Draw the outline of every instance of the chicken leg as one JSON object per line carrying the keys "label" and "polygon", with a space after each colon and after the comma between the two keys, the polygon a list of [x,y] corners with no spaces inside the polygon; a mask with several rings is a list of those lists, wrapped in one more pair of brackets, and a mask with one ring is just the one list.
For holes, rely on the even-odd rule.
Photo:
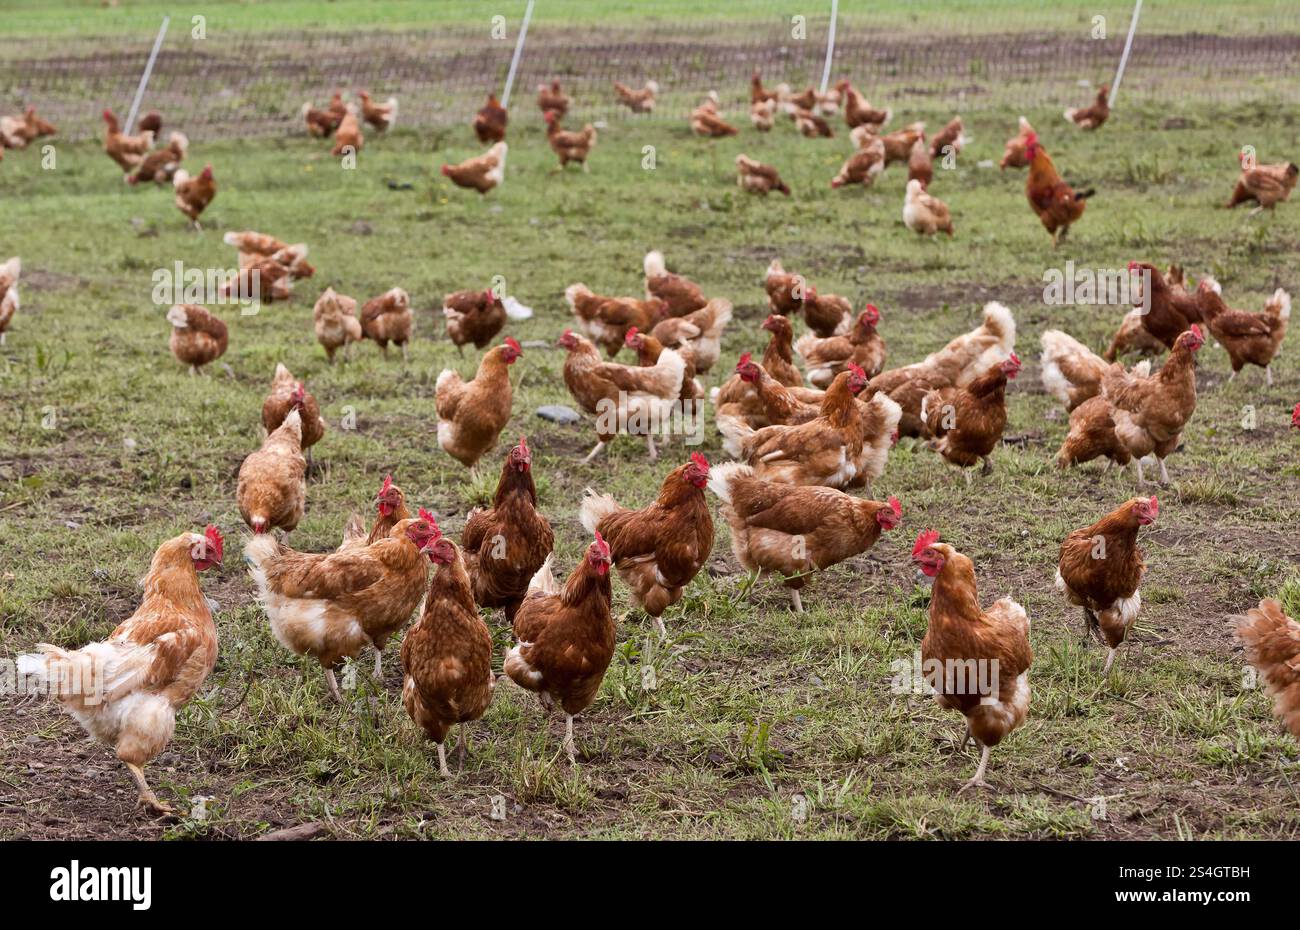
{"label": "chicken leg", "polygon": [[1117,655],[1117,649],[1113,647],[1109,649],[1109,651],[1103,670],[1103,676],[1108,674]]}
{"label": "chicken leg", "polygon": [[574,720],[573,715],[566,712],[566,733],[563,746],[571,765],[576,765],[576,747],[574,739]]}
{"label": "chicken leg", "polygon": [[468,750],[469,740],[469,731],[467,723],[461,723],[459,730],[459,739],[457,752],[458,764],[458,771],[463,770]]}
{"label": "chicken leg", "polygon": [[124,762],[138,788],[140,802],[155,815],[165,815],[173,813],[172,807],[160,802],[146,781],[142,768],[135,763]]}
{"label": "chicken leg", "polygon": [[1086,647],[1091,644],[1099,625],[1098,619],[1095,613],[1088,607],[1082,607],[1085,619],[1085,627],[1082,641],[1082,645]]}
{"label": "chicken leg", "polygon": [[343,700],[337,684],[336,678],[332,669],[327,668],[324,670],[327,685],[331,695],[338,703],[342,704]]}
{"label": "chicken leg", "polygon": [[374,678],[378,681],[382,683],[383,679],[382,664],[382,650],[376,646],[374,660]]}
{"label": "chicken leg", "polygon": [[989,787],[984,778],[990,756],[991,748],[985,744],[982,748],[980,761],[974,777],[964,784],[958,791],[959,794],[972,787],[980,787],[987,788]]}
{"label": "chicken leg", "polygon": [[584,464],[590,463],[606,446],[606,441],[600,440],[583,461]]}
{"label": "chicken leg", "polygon": [[452,773],[447,765],[445,743],[441,742],[437,744],[439,763],[439,770],[441,775],[445,777],[451,777]]}
{"label": "chicken leg", "polygon": [[789,588],[793,611],[801,613],[805,611],[801,602],[801,596],[799,590],[796,588]]}

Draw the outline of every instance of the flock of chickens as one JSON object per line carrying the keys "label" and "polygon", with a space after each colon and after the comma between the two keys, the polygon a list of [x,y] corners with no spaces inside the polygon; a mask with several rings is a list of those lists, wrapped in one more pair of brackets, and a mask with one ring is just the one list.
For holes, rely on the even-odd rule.
{"label": "flock of chickens", "polygon": [[[240,467],[235,502],[250,531],[243,553],[273,634],[286,649],[320,662],[330,694],[342,701],[335,670],[371,648],[377,678],[386,642],[401,633],[402,701],[411,719],[435,742],[444,775],[449,731],[479,719],[493,700],[493,640],[482,611],[500,610],[515,640],[504,656],[504,674],[565,718],[564,750],[575,761],[574,719],[594,701],[615,649],[611,568],[656,629],[714,551],[713,495],[737,560],[753,578],[779,578],[797,611],[811,575],[865,552],[903,521],[903,503],[871,495],[899,438],[909,436],[960,469],[988,469],[1007,422],[1007,384],[1020,372],[1015,319],[999,302],[986,304],[980,325],[915,362],[888,369],[880,309],[822,291],[774,259],[763,276],[769,309],[761,358],[746,351],[723,382],[706,392],[705,377],[718,362],[733,305],[669,269],[661,252],[644,256],[644,297],[601,296],[580,282],[565,289],[574,324],[559,336],[564,381],[576,405],[596,419],[591,460],[621,434],[644,439],[653,460],[675,414],[697,415],[708,402],[730,462],[716,465],[685,447],[651,503],[636,509],[588,488],[579,515],[592,540],[562,585],[553,574],[554,533],[538,504],[527,438],[508,448],[491,505],[471,512],[458,545],[388,477],[375,494],[371,521],[352,515],[334,552],[304,553],[284,545],[306,510],[308,455],[328,430],[315,397],[283,364],[277,366],[261,414],[266,437]],[[1196,407],[1195,359],[1210,333],[1226,351],[1235,375],[1246,363],[1268,369],[1286,333],[1291,297],[1279,288],[1260,313],[1231,308],[1213,278],[1188,288],[1181,270],[1129,265],[1143,307],[1126,316],[1104,358],[1057,329],[1041,336],[1043,383],[1069,414],[1069,431],[1056,459],[1062,468],[1099,458],[1134,467],[1141,486],[1145,459],[1168,481],[1167,463]],[[153,556],[141,607],[105,640],[74,651],[47,644],[19,660],[20,673],[44,685],[91,734],[115,748],[149,808],[165,813],[142,769],[171,739],[175,717],[215,667],[218,638],[197,574],[223,561],[224,536],[211,526],[164,542]],[[972,560],[928,529],[917,536],[911,560],[933,583],[922,659],[944,670],[974,662],[992,669],[991,689],[955,686],[945,670],[929,678],[940,704],[962,713],[982,756],[971,785],[983,786],[991,749],[1024,721],[1030,704],[1029,618],[1009,597],[982,607]],[[908,163],[907,226],[921,233],[954,232],[947,208],[928,193],[932,158],[945,157],[964,143],[959,117],[927,144],[922,123],[882,136],[891,111],[877,110],[846,80],[826,94],[767,91],[755,73],[750,116],[757,131],[770,131],[776,112],[788,113],[804,136],[832,135],[825,116],[842,109],[858,148],[830,184],[870,184],[890,162]],[[500,294],[486,288],[447,294],[442,311],[452,343],[483,350],[472,379],[447,368],[436,381],[437,438],[442,450],[471,470],[495,448],[513,413],[512,368],[524,355],[513,336],[498,340],[510,316]],[[1085,615],[1087,633],[1106,644],[1108,672],[1140,609],[1144,559],[1137,537],[1160,513],[1158,497],[1141,494],[1063,540],[1054,586]],[[192,180],[179,167],[189,143],[179,132],[153,150],[161,122],[151,113],[129,138],[106,110],[106,149],[133,182],[173,182],[180,207],[194,223],[215,192],[210,166]],[[329,288],[315,301],[315,332],[330,361],[362,339],[405,351],[412,332],[411,298],[399,287],[362,304]],[[1300,739],[1300,628],[1275,601],[1263,601],[1237,627],[1249,657],[1277,696],[1277,713]],[[1027,195],[1055,243],[1082,214],[1085,200],[1059,179],[1033,128],[1025,120],[1007,145],[1002,167],[1030,167]],[[254,231],[231,231],[223,239],[239,251],[240,289],[256,271],[265,299],[290,299],[294,283],[313,276],[306,248]],[[223,355],[229,340],[224,322],[200,306],[178,305],[169,310],[171,352],[193,372]],[[312,136],[334,136],[336,156],[362,146],[361,118],[382,131],[396,119],[397,102],[345,104],[337,92],[327,109],[302,108]],[[488,154],[442,171],[456,183],[485,193],[504,178],[506,111],[491,98],[473,125]],[[596,129],[561,130],[570,101],[555,81],[538,89],[549,140],[561,163],[587,163]],[[1295,186],[1296,166],[1245,166],[1233,199],[1273,207]],[[0,342],[16,307],[20,262],[0,264]],[[739,157],[741,187],[790,193],[774,170]],[[691,116],[692,130],[703,136],[733,135],[711,95]],[[31,111],[0,124],[5,139],[54,131]],[[658,87],[651,81],[640,92],[616,84],[619,98],[636,112],[652,111]],[[1092,107],[1065,115],[1083,128],[1097,129],[1108,114],[1105,87]],[[1133,351],[1169,356],[1156,373],[1147,359],[1127,368],[1114,360]],[[92,679],[103,684],[94,695],[71,685]],[[615,361],[628,348],[636,363]]]}
{"label": "flock of chickens", "polygon": [[[757,133],[772,131],[778,113],[788,115],[801,135],[815,139],[835,136],[828,118],[842,113],[855,149],[829,183],[834,188],[858,184],[869,188],[890,164],[903,163],[908,171],[903,210],[905,227],[920,235],[955,234],[950,207],[930,192],[936,158],[952,165],[967,141],[961,116],[955,117],[927,141],[924,121],[884,134],[883,127],[894,116],[890,108],[878,109],[846,78],[822,93],[811,86],[796,94],[785,83],[768,90],[756,69],[751,78],[750,120]],[[1056,245],[1067,237],[1070,227],[1081,219],[1093,189],[1076,192],[1060,175],[1033,127],[1022,116],[1017,134],[1007,141],[1000,168],[1028,168],[1025,198]],[[485,194],[504,181],[508,111],[491,95],[472,123],[479,141],[492,147],[483,155],[440,169],[455,185]],[[587,170],[587,159],[596,142],[596,128],[588,122],[581,131],[564,131],[559,124],[573,102],[557,81],[539,86],[537,102],[546,122],[548,142],[559,158],[559,169],[574,161]],[[1294,163],[1260,165],[1243,152],[1241,174],[1226,207],[1254,202],[1258,209],[1271,209],[1290,197],[1300,171]],[[741,153],[736,157],[738,187],[763,196],[773,191],[792,195],[778,169]],[[739,130],[724,118],[717,93],[712,90],[688,117],[694,135],[712,139],[739,135]],[[1101,86],[1092,106],[1066,109],[1063,118],[1085,130],[1099,129],[1109,118],[1109,86]],[[659,86],[652,80],[637,92],[615,81],[617,99],[634,113],[653,113]]]}

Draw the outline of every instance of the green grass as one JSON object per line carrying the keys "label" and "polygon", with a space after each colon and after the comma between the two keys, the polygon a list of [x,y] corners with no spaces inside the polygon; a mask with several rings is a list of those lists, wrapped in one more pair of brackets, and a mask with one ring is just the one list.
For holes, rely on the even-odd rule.
{"label": "green grass", "polygon": [[[172,15],[173,28],[188,28],[192,17],[201,14],[211,32],[327,28],[376,28],[394,30],[419,26],[460,25],[481,20],[486,28],[493,15],[504,15],[512,28],[523,16],[527,0],[486,3],[481,0],[210,0],[182,5],[166,0],[127,0],[108,8],[99,0],[8,0],[0,35],[69,35],[78,33],[155,32],[164,15]],[[1133,4],[1119,0],[879,0],[870,4],[840,3],[840,20],[874,30],[914,30],[924,22],[933,30],[962,32],[1087,31],[1096,15],[1105,15],[1109,32],[1126,30]],[[829,18],[830,0],[798,5],[781,0],[731,0],[706,5],[690,0],[537,0],[534,23],[673,25],[714,20],[744,21],[765,18],[788,20],[795,15],[805,15],[812,24]],[[1296,26],[1293,5],[1287,0],[1235,0],[1231,5],[1209,0],[1164,0],[1147,6],[1141,21],[1142,34],[1198,31],[1244,35]]]}
{"label": "green grass", "polygon": [[[1209,344],[1200,357],[1201,396],[1155,527],[1143,534],[1149,569],[1138,633],[1104,681],[1101,649],[1078,645],[1083,621],[1051,588],[1059,540],[1135,493],[1132,472],[1052,468],[1066,422],[1037,382],[1038,334],[1058,326],[1100,349],[1123,309],[1044,306],[1043,272],[1066,262],[1111,269],[1144,258],[1218,276],[1232,304],[1257,309],[1278,284],[1294,291],[1300,220],[1293,203],[1261,218],[1217,209],[1234,183],[1237,145],[1253,143],[1266,161],[1295,156],[1297,123],[1263,106],[1192,106],[1120,111],[1100,134],[1072,132],[1054,111],[1029,112],[1066,177],[1099,190],[1070,239],[1057,253],[1024,202],[1022,174],[977,166],[998,156],[1019,112],[1009,107],[970,116],[971,147],[932,187],[955,211],[955,240],[920,241],[901,226],[903,174],[892,168],[871,191],[829,189],[848,140],[803,141],[789,129],[706,145],[675,124],[622,122],[601,136],[589,173],[558,173],[531,112],[517,120],[505,186],[485,198],[449,187],[436,165],[478,153],[468,128],[371,138],[355,171],[342,171],[318,141],[195,141],[192,163],[213,163],[220,188],[201,235],[187,231],[168,191],[128,189],[95,144],[59,145],[56,170],[41,170],[38,151],[8,152],[0,172],[0,256],[23,255],[23,305],[0,357],[0,651],[9,656],[42,640],[75,645],[103,636],[138,604],[138,582],[158,541],[212,519],[228,531],[226,567],[202,581],[219,606],[220,661],[206,689],[181,716],[174,742],[149,770],[164,798],[212,797],[206,818],[168,827],[167,836],[243,836],[317,819],[336,837],[651,837],[1064,838],[1297,836],[1295,746],[1274,724],[1263,692],[1245,691],[1228,617],[1284,590],[1295,613],[1296,455],[1287,417],[1300,392],[1294,344],[1277,360],[1272,390],[1252,368],[1227,387],[1225,352]],[[711,563],[666,618],[672,640],[659,645],[646,623],[627,621],[599,700],[577,723],[581,763],[571,771],[532,697],[502,683],[462,776],[447,783],[399,704],[395,647],[388,650],[386,688],[374,686],[363,655],[349,707],[330,705],[318,667],[294,659],[273,640],[242,568],[234,483],[240,459],[259,444],[259,406],[277,360],[308,381],[333,429],[317,448],[307,516],[289,541],[301,550],[326,550],[388,471],[457,536],[468,508],[491,489],[490,477],[475,482],[436,445],[433,384],[442,367],[474,370],[441,335],[440,296],[499,276],[537,316],[508,330],[521,340],[553,340],[569,322],[561,292],[577,280],[605,293],[638,294],[642,255],[662,247],[671,265],[737,305],[714,384],[741,352],[762,347],[763,269],[774,255],[826,290],[880,306],[891,366],[913,362],[974,323],[985,300],[1000,299],[1015,312],[1026,369],[1009,394],[1010,423],[992,475],[967,482],[927,450],[900,443],[875,491],[901,497],[905,522],[871,553],[812,580],[801,617],[767,584],[734,604],[741,582],[722,526]],[[926,598],[906,557],[916,532],[931,526],[976,561],[983,602],[1011,593],[1028,608],[1036,657],[1029,722],[993,752],[994,794],[955,795],[977,760],[952,754],[962,721],[921,696],[890,694],[891,662],[910,657],[924,635]],[[39,820],[56,835],[159,836],[164,830],[132,813],[129,782],[107,749],[86,746],[75,726],[43,706],[3,707],[1,776],[27,807],[22,819],[0,814],[0,836],[21,835]],[[250,227],[309,244],[318,275],[254,317],[223,309],[232,337],[224,362],[193,379],[168,354],[164,309],[150,302],[154,268],[232,265],[220,233]],[[529,434],[542,507],[556,528],[558,565],[566,572],[587,543],[575,511],[585,485],[641,505],[685,450],[674,444],[656,466],[627,438],[590,466],[578,461],[594,439],[590,424],[559,429],[532,415],[539,404],[566,401],[559,351],[526,347],[507,436]],[[310,306],[326,284],[364,300],[398,284],[413,294],[417,323],[409,364],[385,360],[367,343],[351,364],[329,367],[312,336]],[[732,161],[740,150],[780,166],[796,196],[756,200],[735,188]],[[641,169],[643,145],[657,146],[657,168]],[[1255,406],[1258,428],[1241,429],[1243,406]],[[941,125],[950,113],[899,113]],[[505,820],[490,817],[494,796],[506,798]],[[654,664],[657,688],[644,688],[643,665]],[[722,457],[712,427],[702,451]]]}

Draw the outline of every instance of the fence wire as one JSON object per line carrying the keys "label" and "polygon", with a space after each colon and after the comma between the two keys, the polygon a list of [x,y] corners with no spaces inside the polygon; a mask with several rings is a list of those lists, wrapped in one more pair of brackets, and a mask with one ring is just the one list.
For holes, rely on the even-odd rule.
{"label": "fence wire", "polygon": [[[300,110],[306,100],[322,106],[334,88],[399,96],[401,127],[441,128],[469,120],[489,92],[501,93],[523,3],[497,38],[488,13],[455,24],[390,31],[375,28],[213,33],[195,40],[185,22],[172,23],[141,108],[158,109],[193,139],[287,135],[303,132]],[[995,16],[919,1],[908,14],[874,19],[870,11],[842,2],[831,79],[850,77],[877,107],[954,111],[1080,105],[1115,74],[1132,8],[1128,3],[1088,3],[1087,9],[1036,7],[1028,18],[1007,11]],[[538,0],[516,82],[512,111],[538,117],[532,98],[539,83],[558,78],[576,101],[570,121],[640,119],[681,121],[708,90],[716,90],[729,114],[744,126],[750,73],[757,68],[768,86],[786,82],[797,90],[820,82],[829,25],[829,0],[801,5],[824,10],[801,13],[722,9],[713,17],[649,17],[609,23],[566,22],[547,17],[547,0]],[[1122,107],[1151,103],[1272,101],[1284,104],[1300,103],[1300,3],[1284,8],[1261,30],[1256,23],[1235,33],[1230,10],[1194,3],[1183,5],[1148,0],[1124,80]],[[0,113],[33,103],[72,140],[100,135],[99,111],[107,105],[124,117],[154,39],[154,31],[94,35],[0,36]],[[659,105],[651,117],[633,117],[616,103],[612,81],[639,87],[652,78],[660,85]]]}

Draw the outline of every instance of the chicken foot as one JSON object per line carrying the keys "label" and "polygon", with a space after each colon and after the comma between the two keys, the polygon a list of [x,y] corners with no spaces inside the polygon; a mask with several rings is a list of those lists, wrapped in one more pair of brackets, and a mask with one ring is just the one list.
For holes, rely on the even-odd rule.
{"label": "chicken foot", "polygon": [[991,750],[990,746],[985,745],[981,747],[981,758],[976,772],[973,778],[966,782],[958,791],[959,794],[973,787],[989,788],[990,787],[984,779],[990,755]]}
{"label": "chicken foot", "polygon": [[139,765],[129,762],[124,762],[137,786],[139,794],[139,801],[152,813],[156,815],[166,815],[174,813],[172,808],[159,800],[147,783],[142,769]]}

